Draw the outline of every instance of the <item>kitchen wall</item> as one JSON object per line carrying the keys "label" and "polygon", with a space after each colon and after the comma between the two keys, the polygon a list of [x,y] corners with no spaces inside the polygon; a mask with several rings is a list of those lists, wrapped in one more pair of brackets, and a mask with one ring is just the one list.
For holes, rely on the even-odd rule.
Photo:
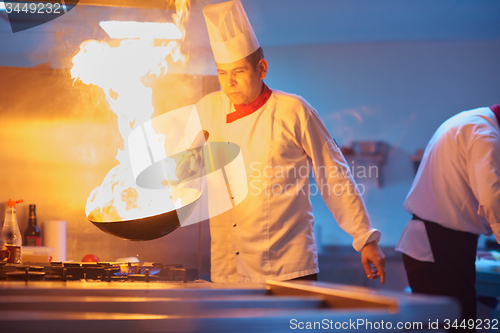
{"label": "kitchen wall", "polygon": [[[379,176],[383,176],[381,188],[376,187],[375,176],[357,180],[367,188],[363,196],[374,225],[382,231],[381,245],[394,247],[409,217],[402,205],[412,183],[414,171],[410,157],[418,148],[424,148],[433,133],[444,120],[463,110],[500,103],[500,39],[490,40],[463,40],[411,41],[315,45],[305,45],[265,48],[265,54],[270,64],[266,82],[270,87],[301,95],[318,111],[330,132],[341,146],[348,146],[355,140],[371,140],[384,141],[391,146],[386,164],[379,172]],[[319,233],[323,245],[350,245],[351,239],[335,223],[319,195],[312,197]],[[362,165],[354,163],[354,171]]]}
{"label": "kitchen wall", "polygon": [[[72,81],[68,70],[54,69],[41,66],[36,68],[0,67],[0,116],[2,127],[0,138],[2,145],[0,160],[1,187],[0,198],[24,199],[24,203],[17,205],[18,216],[21,232],[27,227],[28,204],[36,204],[39,225],[48,220],[65,220],[67,224],[67,260],[80,261],[85,254],[92,253],[98,256],[101,261],[112,261],[120,257],[137,256],[144,261],[156,261],[166,263],[181,263],[191,267],[198,267],[199,235],[203,234],[204,262],[208,263],[209,244],[208,225],[205,223],[178,229],[174,235],[168,235],[158,240],[146,242],[129,242],[106,234],[95,227],[86,219],[85,206],[88,197],[93,188],[99,186],[110,169],[119,163],[115,159],[117,149],[124,145],[117,124],[117,117],[108,109],[106,100],[100,88]],[[197,101],[208,92],[219,89],[217,77],[209,76],[172,74],[159,78],[152,76],[143,79],[153,90],[154,116]],[[1,204],[0,209],[4,210],[5,204]]]}

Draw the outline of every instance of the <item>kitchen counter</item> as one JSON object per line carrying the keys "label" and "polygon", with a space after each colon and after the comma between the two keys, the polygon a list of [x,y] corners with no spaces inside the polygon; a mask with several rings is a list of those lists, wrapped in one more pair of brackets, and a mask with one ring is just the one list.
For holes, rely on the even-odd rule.
{"label": "kitchen counter", "polygon": [[398,322],[409,324],[421,321],[423,329],[429,322],[453,320],[459,316],[458,304],[449,298],[412,295],[396,292],[380,291],[368,288],[318,282],[272,282],[257,284],[220,284],[198,281],[188,283],[102,282],[83,281],[20,282],[0,281],[0,327],[6,332],[150,332],[286,332],[313,324],[307,332],[335,330],[335,325],[350,325],[341,331],[370,329],[370,325],[392,324],[391,331],[403,331],[395,328]]}
{"label": "kitchen counter", "polygon": [[500,272],[492,272],[476,271],[476,291],[477,295],[483,296],[496,297],[500,297]]}
{"label": "kitchen counter", "polygon": [[[480,258],[476,260],[476,292],[478,296],[500,297],[500,254],[498,251],[478,250],[478,254],[481,254]],[[489,255],[489,257],[485,256]]]}

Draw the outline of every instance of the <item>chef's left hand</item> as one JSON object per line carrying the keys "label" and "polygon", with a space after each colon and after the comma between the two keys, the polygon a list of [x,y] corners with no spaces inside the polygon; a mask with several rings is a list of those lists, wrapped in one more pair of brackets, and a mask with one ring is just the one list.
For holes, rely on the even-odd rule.
{"label": "chef's left hand", "polygon": [[375,241],[365,245],[361,251],[361,261],[364,268],[366,274],[369,279],[376,279],[380,277],[382,285],[385,283],[385,263],[386,257]]}

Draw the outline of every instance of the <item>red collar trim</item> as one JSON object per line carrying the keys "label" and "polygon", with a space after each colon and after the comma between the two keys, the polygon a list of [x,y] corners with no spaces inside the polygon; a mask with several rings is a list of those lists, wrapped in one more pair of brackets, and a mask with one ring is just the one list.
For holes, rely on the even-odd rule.
{"label": "red collar trim", "polygon": [[268,100],[272,94],[272,90],[269,89],[266,84],[263,84],[263,90],[261,94],[253,101],[246,105],[242,104],[238,105],[234,105],[235,111],[226,115],[226,123],[230,123],[249,115],[261,108]]}
{"label": "red collar trim", "polygon": [[500,107],[497,103],[496,105],[493,105],[489,107],[495,115],[497,119],[497,121],[500,127]]}

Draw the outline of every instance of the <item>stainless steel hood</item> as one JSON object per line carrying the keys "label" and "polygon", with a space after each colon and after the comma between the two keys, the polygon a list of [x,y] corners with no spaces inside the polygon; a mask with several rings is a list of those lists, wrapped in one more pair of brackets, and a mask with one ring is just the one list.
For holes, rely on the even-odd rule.
{"label": "stainless steel hood", "polygon": [[29,2],[38,3],[36,2],[45,3],[63,3],[67,5],[85,5],[92,6],[115,7],[133,8],[154,9],[175,10],[175,0],[58,0],[42,0],[44,1],[36,0],[32,0]]}

